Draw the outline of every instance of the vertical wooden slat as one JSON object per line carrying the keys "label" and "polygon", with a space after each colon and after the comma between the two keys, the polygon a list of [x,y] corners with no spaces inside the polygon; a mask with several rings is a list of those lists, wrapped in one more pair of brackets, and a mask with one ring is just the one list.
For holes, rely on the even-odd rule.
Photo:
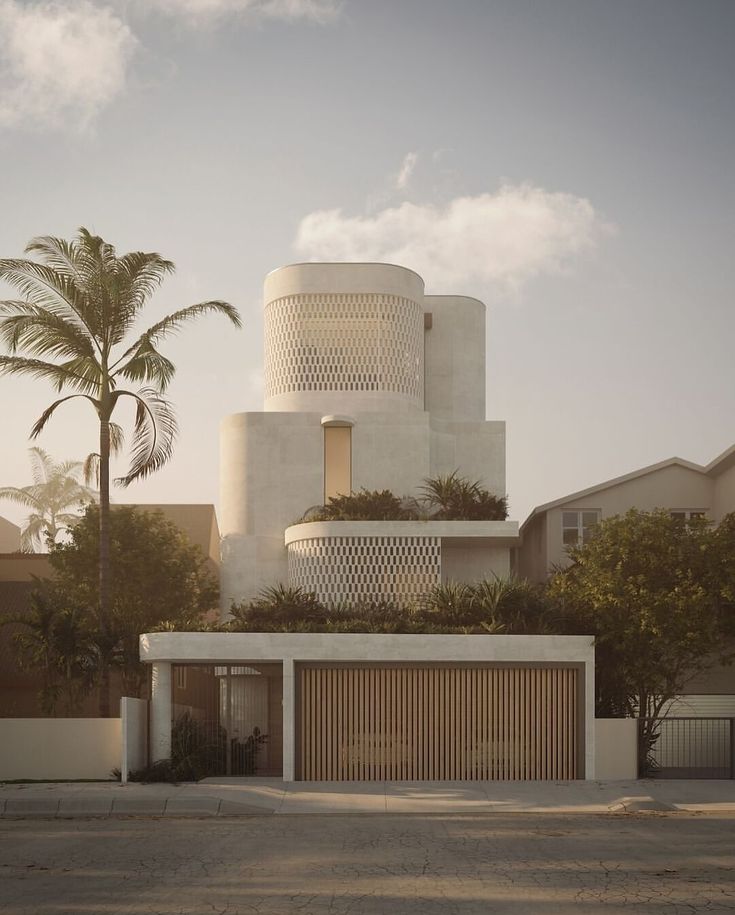
{"label": "vertical wooden slat", "polygon": [[414,667],[330,668],[326,666],[300,669],[300,772],[304,780],[384,780],[571,779],[577,777],[577,670],[572,668],[446,667]]}

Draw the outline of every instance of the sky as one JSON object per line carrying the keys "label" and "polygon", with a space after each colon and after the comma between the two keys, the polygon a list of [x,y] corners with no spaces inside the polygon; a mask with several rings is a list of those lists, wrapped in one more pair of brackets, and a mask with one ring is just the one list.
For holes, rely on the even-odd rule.
{"label": "sky", "polygon": [[[430,294],[461,293],[481,298],[488,306],[487,418],[507,421],[507,482],[511,517],[522,521],[534,506],[674,455],[705,464],[735,442],[735,230],[735,4],[730,0],[79,0],[0,0],[0,257],[17,257],[36,235],[71,237],[83,225],[124,250],[159,251],[178,265],[146,309],[147,324],[173,309],[216,297],[236,304],[244,317],[241,331],[216,315],[189,326],[163,348],[179,369],[169,392],[182,427],[173,460],[155,476],[112,494],[120,502],[218,502],[219,422],[224,415],[262,407],[262,280],[269,270],[302,259],[395,261],[420,272]],[[55,394],[45,381],[0,376],[0,486],[30,483],[28,430]],[[59,411],[38,443],[61,461],[96,451],[94,415],[80,402]],[[20,524],[24,510],[3,502],[0,514]]]}

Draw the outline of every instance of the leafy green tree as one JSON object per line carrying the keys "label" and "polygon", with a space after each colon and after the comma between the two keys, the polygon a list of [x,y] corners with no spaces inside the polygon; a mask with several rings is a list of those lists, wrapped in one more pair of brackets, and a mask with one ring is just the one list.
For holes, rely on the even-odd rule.
{"label": "leafy green tree", "polygon": [[46,588],[32,593],[28,611],[22,615],[4,619],[2,623],[13,625],[16,630],[13,640],[20,669],[38,671],[41,679],[38,697],[41,710],[47,714],[56,715],[60,701],[65,700],[65,714],[72,714],[78,709],[79,703],[92,686],[97,665],[97,648],[90,634],[82,613],[75,609],[64,606],[52,589]]}
{"label": "leafy green tree", "polygon": [[[175,372],[175,365],[158,350],[159,341],[193,319],[212,312],[226,316],[236,327],[241,325],[239,314],[231,304],[217,300],[202,302],[171,313],[130,339],[148,299],[175,266],[157,253],[133,252],[118,256],[112,245],[82,227],[74,241],[45,236],[31,240],[25,252],[39,259],[0,259],[0,278],[18,290],[21,299],[0,302],[0,337],[11,354],[0,358],[0,373],[29,375],[50,381],[59,390],[70,389],[74,392],[52,402],[32,427],[31,438],[37,437],[58,407],[73,398],[83,398],[91,404],[99,422],[99,449],[86,468],[89,476],[95,463],[100,489],[98,578],[98,629],[109,638],[111,598],[110,547],[110,455],[123,447],[123,429],[111,419],[117,406],[127,399],[136,406],[129,471],[116,482],[125,486],[156,471],[171,457],[177,426],[172,406],[163,395]],[[100,696],[100,715],[109,716],[109,672],[103,669]]]}
{"label": "leafy green tree", "polygon": [[80,521],[72,529],[69,542],[56,545],[50,555],[55,593],[66,606],[76,607],[86,615],[87,630],[95,642],[100,660],[100,675],[105,668],[113,667],[120,670],[126,695],[139,695],[146,680],[146,670],[139,660],[139,634],[155,628],[190,629],[217,605],[218,585],[199,547],[191,544],[182,532],[159,512],[145,512],[126,506],[115,506],[110,518],[111,592],[109,624],[102,630],[98,630],[96,609],[99,601],[99,579],[97,573],[97,560],[99,548],[99,507],[89,506]]}
{"label": "leafy green tree", "polygon": [[[596,664],[597,714],[601,716],[639,716],[643,719],[640,765],[643,772],[658,733],[657,722],[669,701],[684,690],[689,679],[711,666],[722,645],[723,605],[712,571],[711,548],[718,535],[705,520],[696,519],[688,522],[672,518],[666,510],[647,513],[635,510],[600,521],[590,542],[570,549],[571,566],[556,571],[548,585],[548,595],[566,621],[567,631],[596,636]],[[731,553],[727,564],[731,571],[735,556]]]}
{"label": "leafy green tree", "polygon": [[26,552],[40,551],[50,543],[55,543],[60,534],[66,532],[79,518],[78,512],[70,511],[96,499],[97,493],[80,481],[83,470],[83,461],[54,462],[46,451],[38,447],[29,448],[33,483],[24,487],[0,487],[0,499],[5,499],[32,510],[21,533],[21,549]]}

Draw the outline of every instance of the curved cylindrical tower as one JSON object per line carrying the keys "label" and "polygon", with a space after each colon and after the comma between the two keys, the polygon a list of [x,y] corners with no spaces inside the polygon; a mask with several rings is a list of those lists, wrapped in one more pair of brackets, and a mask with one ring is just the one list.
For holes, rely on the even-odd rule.
{"label": "curved cylindrical tower", "polygon": [[337,264],[307,263],[287,266],[271,272],[265,280],[265,411],[341,413],[424,410],[424,281],[410,269],[386,264]]}

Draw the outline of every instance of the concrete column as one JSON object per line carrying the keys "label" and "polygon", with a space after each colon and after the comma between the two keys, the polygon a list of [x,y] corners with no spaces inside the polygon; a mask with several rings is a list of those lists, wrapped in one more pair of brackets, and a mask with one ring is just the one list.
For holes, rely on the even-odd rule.
{"label": "concrete column", "polygon": [[296,713],[295,690],[295,667],[293,658],[283,658],[283,780],[288,782],[295,781],[296,741],[295,717]]}
{"label": "concrete column", "polygon": [[150,759],[152,763],[162,759],[171,758],[171,728],[172,706],[171,663],[158,661],[152,664],[152,683],[151,706],[150,735]]}
{"label": "concrete column", "polygon": [[[585,662],[585,776],[585,780],[594,780],[596,776],[596,754],[595,749],[596,745],[595,722],[595,666],[594,660]],[[594,646],[594,639],[591,644]]]}

